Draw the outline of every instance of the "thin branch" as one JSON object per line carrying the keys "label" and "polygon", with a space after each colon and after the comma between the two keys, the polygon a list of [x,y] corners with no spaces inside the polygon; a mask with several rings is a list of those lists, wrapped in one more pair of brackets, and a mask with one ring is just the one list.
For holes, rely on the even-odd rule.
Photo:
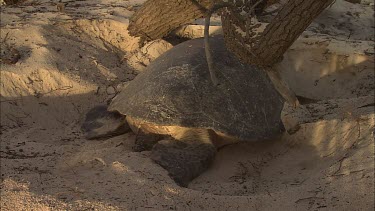
{"label": "thin branch", "polygon": [[213,13],[222,8],[227,7],[235,7],[230,3],[226,2],[222,2],[215,5],[214,5],[206,12],[205,17],[204,36],[205,50],[206,58],[210,75],[212,83],[216,86],[219,85],[215,70],[211,52],[210,48],[209,39],[209,35],[210,19]]}
{"label": "thin branch", "polygon": [[9,32],[10,31],[8,31],[5,36],[3,40],[3,43],[6,43],[7,37],[8,39]]}
{"label": "thin branch", "polygon": [[211,53],[209,42],[209,28],[211,15],[209,14],[207,14],[205,18],[204,37],[205,49],[205,53],[209,71],[211,79],[212,82],[214,86],[217,86],[218,84],[218,80],[215,72],[214,65]]}
{"label": "thin branch", "polygon": [[[261,2],[262,4],[263,0],[259,0],[253,5],[252,6],[249,11],[251,14],[257,5],[258,6]],[[248,3],[251,2],[250,0]]]}

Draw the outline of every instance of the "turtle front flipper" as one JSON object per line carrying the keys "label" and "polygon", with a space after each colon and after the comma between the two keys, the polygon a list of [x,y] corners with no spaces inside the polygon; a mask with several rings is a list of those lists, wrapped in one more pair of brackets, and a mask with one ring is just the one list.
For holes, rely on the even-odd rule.
{"label": "turtle front flipper", "polygon": [[151,154],[151,159],[168,171],[171,178],[179,185],[185,187],[189,184],[189,182],[205,171],[210,165],[214,159],[216,152],[216,147],[212,144],[208,131],[204,132],[191,130],[183,135],[180,140],[171,139],[159,141],[153,148]]}
{"label": "turtle front flipper", "polygon": [[165,135],[149,133],[143,132],[141,129],[136,135],[135,142],[133,148],[134,151],[137,152],[147,151],[151,150],[156,143],[166,137]]}

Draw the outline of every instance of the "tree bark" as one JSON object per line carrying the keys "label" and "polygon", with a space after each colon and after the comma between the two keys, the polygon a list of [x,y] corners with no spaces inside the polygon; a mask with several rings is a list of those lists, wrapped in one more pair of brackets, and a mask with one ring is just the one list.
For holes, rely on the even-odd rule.
{"label": "tree bark", "polygon": [[[244,10],[248,15],[250,8],[260,0],[244,0],[240,1],[229,0],[239,9],[236,11],[226,9],[222,13],[222,22],[224,35],[227,47],[231,51],[244,62],[264,67],[270,67],[282,59],[282,56],[297,38],[326,7],[331,4],[334,0],[289,0],[282,8],[271,23],[269,24],[263,32],[256,34],[251,31],[258,26],[257,24],[249,25],[248,22],[251,22],[246,15],[240,17],[239,13]],[[167,35],[175,29],[196,19],[204,17],[206,11],[220,0],[148,0],[144,4],[131,18],[128,30],[131,35],[141,37],[147,40],[159,39]],[[263,0],[259,6],[254,12],[260,14],[257,10],[261,10],[268,4],[275,3],[275,0]]]}
{"label": "tree bark", "polygon": [[[153,40],[162,38],[180,26],[190,23],[198,18],[202,18],[205,16],[205,12],[215,4],[221,1],[219,0],[147,0],[142,6],[130,19],[130,23],[128,28],[130,35],[143,38],[147,40]],[[279,0],[262,0],[266,3],[263,3],[256,8],[256,12],[262,10],[266,5],[274,3]],[[258,0],[245,0],[247,2],[254,3]],[[241,6],[242,2],[238,1],[237,6]]]}
{"label": "tree bark", "polygon": [[[227,48],[241,60],[246,63],[252,64],[262,68],[266,71],[274,86],[277,90],[290,105],[299,106],[299,102],[293,91],[291,91],[286,83],[282,79],[279,72],[275,71],[272,67],[277,63],[281,61],[285,52],[311,23],[327,6],[331,4],[334,0],[289,0],[281,9],[274,19],[267,26],[263,32],[256,33],[251,30],[257,28],[258,24],[254,22],[249,12],[247,13],[247,17],[243,17],[243,20],[239,20],[236,15],[229,10],[222,11],[222,22],[225,41]],[[241,10],[248,9],[243,6]]]}
{"label": "tree bark", "polygon": [[316,0],[312,1],[308,0],[289,0],[282,8],[270,24],[268,24],[264,31],[259,34],[250,34],[250,36],[244,36],[249,29],[245,22],[237,19],[229,10],[225,10],[222,15],[222,22],[224,35],[227,47],[232,52],[244,62],[264,67],[271,67],[276,63],[282,60],[282,57],[285,52],[299,36],[324,9],[334,1],[332,0]]}
{"label": "tree bark", "polygon": [[205,12],[212,4],[213,0],[147,0],[142,6],[130,19],[130,23],[128,28],[130,35],[134,36],[141,37],[147,40],[152,40],[159,39],[167,35],[174,30],[179,27],[186,24],[190,23],[196,19],[204,17]]}

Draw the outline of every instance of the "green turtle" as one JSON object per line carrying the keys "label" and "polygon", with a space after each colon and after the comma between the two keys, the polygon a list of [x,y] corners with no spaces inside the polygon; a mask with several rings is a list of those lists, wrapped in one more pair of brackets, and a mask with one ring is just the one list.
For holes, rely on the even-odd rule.
{"label": "green turtle", "polygon": [[204,40],[200,39],[189,40],[174,47],[156,59],[115,97],[108,107],[108,112],[115,112],[123,115],[133,132],[138,135],[136,140],[137,150],[151,150],[151,159],[166,169],[171,177],[181,186],[187,186],[190,181],[199,175],[209,167],[215,156],[217,149],[225,145],[242,141],[261,141],[280,135],[284,129],[280,117],[284,101],[275,89],[264,71],[260,70],[253,66],[242,63],[225,48],[223,37],[212,37],[210,40],[213,59],[220,84],[216,86],[212,84],[205,57]]}

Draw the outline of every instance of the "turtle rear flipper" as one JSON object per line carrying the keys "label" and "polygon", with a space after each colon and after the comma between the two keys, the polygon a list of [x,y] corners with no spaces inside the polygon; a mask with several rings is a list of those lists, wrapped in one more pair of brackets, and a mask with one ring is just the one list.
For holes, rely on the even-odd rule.
{"label": "turtle rear flipper", "polygon": [[179,185],[185,187],[189,184],[189,182],[198,176],[208,168],[214,159],[216,153],[216,149],[214,145],[198,139],[199,140],[163,140],[154,145],[151,155],[151,159],[168,171],[171,178]]}

